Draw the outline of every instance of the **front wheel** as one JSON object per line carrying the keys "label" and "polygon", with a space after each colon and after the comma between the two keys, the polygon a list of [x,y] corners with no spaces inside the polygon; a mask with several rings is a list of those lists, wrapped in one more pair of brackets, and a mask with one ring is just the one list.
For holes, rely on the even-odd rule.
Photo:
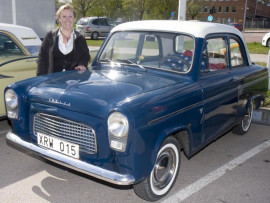
{"label": "front wheel", "polygon": [[252,122],[252,117],[254,106],[253,102],[251,101],[248,106],[248,107],[246,111],[246,113],[241,121],[241,123],[236,126],[233,130],[233,133],[240,135],[243,135],[249,130],[251,122]]}
{"label": "front wheel", "polygon": [[168,193],[174,184],[177,178],[179,172],[180,164],[180,145],[174,137],[168,137],[161,146],[157,156],[156,161],[152,170],[151,174],[143,181],[133,187],[136,194],[143,199],[149,201],[157,201]]}

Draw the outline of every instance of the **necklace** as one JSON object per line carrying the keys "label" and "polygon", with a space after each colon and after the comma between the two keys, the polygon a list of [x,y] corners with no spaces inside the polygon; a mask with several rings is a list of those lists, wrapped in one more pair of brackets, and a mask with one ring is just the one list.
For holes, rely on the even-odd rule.
{"label": "necklace", "polygon": [[71,32],[69,36],[67,36],[63,33],[61,29],[60,30],[61,34],[67,39],[68,42],[71,36]]}

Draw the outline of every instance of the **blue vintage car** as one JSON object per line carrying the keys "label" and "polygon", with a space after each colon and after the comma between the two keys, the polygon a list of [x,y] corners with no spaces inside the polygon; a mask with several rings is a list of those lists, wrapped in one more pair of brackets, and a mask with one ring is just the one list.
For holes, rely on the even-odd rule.
{"label": "blue vintage car", "polygon": [[13,146],[18,146],[37,153],[43,157],[103,180],[120,185],[132,185],[137,195],[146,200],[155,201],[166,195],[173,186],[180,169],[182,152],[189,158],[215,139],[232,129],[238,134],[245,134],[250,127],[253,109],[259,107],[268,78],[267,69],[251,63],[242,34],[231,26],[212,23],[177,21],[140,21],[121,24],[114,28],[104,42],[88,71],[82,73],[69,71],[37,77],[12,84],[5,91],[6,111],[12,125],[12,131],[7,134],[7,142]]}

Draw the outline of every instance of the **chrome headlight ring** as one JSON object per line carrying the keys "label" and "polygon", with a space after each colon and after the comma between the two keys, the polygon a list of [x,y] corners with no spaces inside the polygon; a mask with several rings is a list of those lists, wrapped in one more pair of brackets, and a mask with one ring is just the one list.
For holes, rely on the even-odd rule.
{"label": "chrome headlight ring", "polygon": [[15,119],[19,118],[18,117],[18,97],[16,93],[12,89],[8,89],[5,93],[5,101],[7,114],[8,118]]}
{"label": "chrome headlight ring", "polygon": [[115,150],[123,152],[126,148],[127,141],[129,128],[129,124],[128,120],[126,116],[119,112],[113,112],[108,118],[107,124],[108,126],[108,133],[110,145],[111,148]]}

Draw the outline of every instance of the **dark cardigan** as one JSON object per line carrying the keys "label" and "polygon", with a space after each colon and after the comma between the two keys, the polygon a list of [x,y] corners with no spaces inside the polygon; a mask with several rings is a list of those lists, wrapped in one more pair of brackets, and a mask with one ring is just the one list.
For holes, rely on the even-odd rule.
{"label": "dark cardigan", "polygon": [[[38,63],[37,74],[38,76],[55,72],[53,69],[53,55],[54,47],[59,45],[58,44],[58,35],[59,29],[58,29],[48,32],[43,41],[39,52]],[[87,46],[86,41],[82,35],[79,32],[75,31],[75,37],[73,47],[74,52],[74,56],[72,64],[70,68],[72,70],[73,70],[79,65],[83,65],[87,68],[90,60],[90,56],[88,47]]]}

